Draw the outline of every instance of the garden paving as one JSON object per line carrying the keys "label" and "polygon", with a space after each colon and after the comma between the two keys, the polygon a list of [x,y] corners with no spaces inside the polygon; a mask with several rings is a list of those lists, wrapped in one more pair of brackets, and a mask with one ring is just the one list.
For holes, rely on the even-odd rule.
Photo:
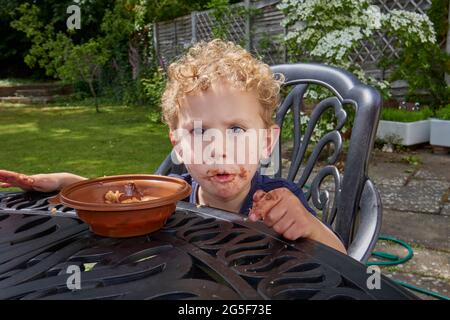
{"label": "garden paving", "polygon": [[[417,149],[391,153],[385,153],[375,148],[369,167],[369,176],[376,185],[380,193],[383,207],[383,214],[381,234],[393,236],[398,239],[405,241],[413,247],[414,255],[412,259],[401,265],[385,267],[381,267],[382,273],[392,278],[434,291],[446,296],[450,296],[450,154],[434,154],[430,147],[421,147]],[[379,241],[375,250],[380,251],[385,251],[402,256],[406,255],[407,251],[398,245]],[[417,294],[420,298],[429,299],[433,298],[422,294]],[[290,162],[285,160],[282,166],[288,166]]]}
{"label": "garden paving", "polygon": [[[380,191],[383,207],[383,218],[381,234],[388,234],[405,241],[413,246],[414,254],[413,258],[404,264],[392,267],[382,267],[382,272],[390,277],[437,292],[443,295],[450,296],[450,206],[449,198],[450,188],[450,154],[434,154],[428,147],[412,151],[388,154],[375,150],[369,169],[369,175],[375,182]],[[402,255],[402,249],[397,246],[378,242],[376,250],[382,250]],[[404,160],[409,157],[414,157],[419,161],[418,165],[409,164]],[[407,174],[403,184],[396,183],[395,177],[403,177]],[[424,295],[418,295],[422,298],[431,298]]]}

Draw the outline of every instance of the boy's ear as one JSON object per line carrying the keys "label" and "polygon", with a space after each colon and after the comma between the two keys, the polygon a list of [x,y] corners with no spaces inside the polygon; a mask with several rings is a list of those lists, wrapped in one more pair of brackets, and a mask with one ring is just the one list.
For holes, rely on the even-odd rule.
{"label": "boy's ear", "polygon": [[174,147],[176,146],[177,142],[175,138],[175,134],[173,130],[171,129],[170,128],[169,134],[169,138],[172,145]]}
{"label": "boy's ear", "polygon": [[175,131],[171,129],[169,132],[169,138],[172,145],[173,146],[171,154],[172,158],[172,161],[177,164],[179,164],[183,163],[182,158],[182,153],[183,155],[182,149],[179,143],[180,142],[177,138]]}
{"label": "boy's ear", "polygon": [[268,128],[268,134],[267,134],[265,147],[263,151],[263,157],[266,158],[270,157],[270,156],[274,150],[274,149],[279,138],[280,132],[280,128],[278,125],[274,124]]}

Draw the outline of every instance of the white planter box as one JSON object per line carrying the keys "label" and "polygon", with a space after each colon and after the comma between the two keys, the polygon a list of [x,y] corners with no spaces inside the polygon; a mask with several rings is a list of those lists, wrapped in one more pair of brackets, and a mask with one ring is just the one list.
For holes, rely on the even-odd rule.
{"label": "white planter box", "polygon": [[450,147],[450,120],[430,119],[430,144],[432,145]]}
{"label": "white planter box", "polygon": [[377,132],[377,138],[387,141],[394,138],[394,142],[399,143],[405,146],[428,142],[430,138],[430,123],[428,119],[426,120],[417,121],[413,122],[398,122],[392,121],[380,120]]}

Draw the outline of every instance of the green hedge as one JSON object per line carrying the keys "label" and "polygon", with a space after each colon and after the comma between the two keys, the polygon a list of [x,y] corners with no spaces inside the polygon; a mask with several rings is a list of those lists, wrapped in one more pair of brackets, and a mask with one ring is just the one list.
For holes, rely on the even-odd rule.
{"label": "green hedge", "polygon": [[444,120],[450,120],[450,104],[448,104],[448,105],[436,111],[436,118]]}
{"label": "green hedge", "polygon": [[418,111],[408,111],[400,109],[388,108],[383,108],[381,114],[381,120],[393,121],[402,122],[412,122],[416,121],[425,120],[432,117],[433,113],[430,109],[426,108],[422,109]]}

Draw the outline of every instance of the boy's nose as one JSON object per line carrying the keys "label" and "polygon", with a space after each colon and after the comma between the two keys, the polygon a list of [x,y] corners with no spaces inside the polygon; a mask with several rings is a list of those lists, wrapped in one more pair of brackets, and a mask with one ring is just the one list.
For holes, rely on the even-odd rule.
{"label": "boy's nose", "polygon": [[[224,162],[227,158],[227,146],[230,142],[226,141],[226,136],[224,136],[224,138],[213,142],[212,148],[209,155],[212,159],[211,160],[218,163]],[[220,140],[222,140],[222,143],[220,143]]]}
{"label": "boy's nose", "polygon": [[212,149],[211,153],[211,157],[216,161],[225,160],[226,158],[226,153],[225,146],[216,145],[216,147]]}

